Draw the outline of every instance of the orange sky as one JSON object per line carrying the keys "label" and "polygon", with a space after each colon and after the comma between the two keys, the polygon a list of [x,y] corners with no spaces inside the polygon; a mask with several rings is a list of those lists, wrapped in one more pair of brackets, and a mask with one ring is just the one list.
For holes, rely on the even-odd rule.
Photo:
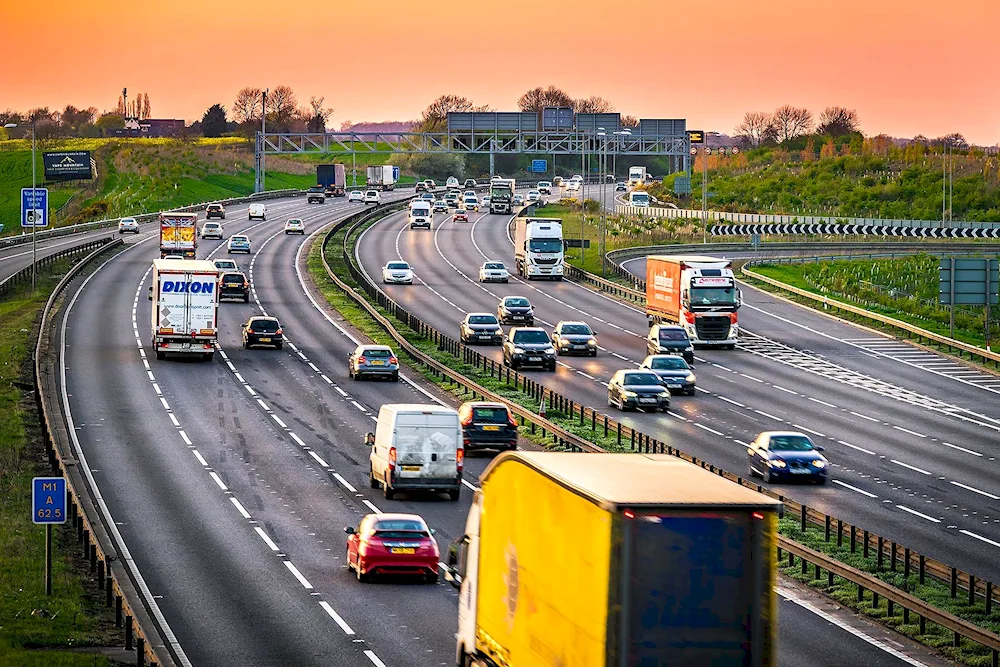
{"label": "orange sky", "polygon": [[3,0],[0,46],[0,109],[73,105],[112,109],[122,87],[149,94],[154,117],[198,118],[212,102],[231,106],[236,91],[243,86],[291,85],[304,106],[310,95],[323,96],[335,111],[329,126],[345,121],[413,119],[439,93],[459,93],[499,110],[515,110],[517,97],[531,86],[555,84],[575,96],[602,95],[624,113],[647,118],[687,117],[688,126],[731,133],[746,110],[770,110],[786,102],[819,111],[833,103],[857,109],[865,132],[909,136],[962,132],[970,141],[991,146],[1000,140],[1000,0],[648,0],[633,3],[590,0],[478,0],[423,2],[395,0],[341,0],[276,2],[260,0],[161,0],[155,3],[114,0]]}

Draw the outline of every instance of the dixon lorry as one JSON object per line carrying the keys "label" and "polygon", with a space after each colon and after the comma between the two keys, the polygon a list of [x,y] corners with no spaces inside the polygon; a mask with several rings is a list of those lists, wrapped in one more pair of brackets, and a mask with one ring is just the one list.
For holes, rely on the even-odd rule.
{"label": "dixon lorry", "polygon": [[378,190],[394,190],[395,184],[394,171],[394,167],[390,165],[371,165],[366,168],[367,187]]}
{"label": "dixon lorry", "polygon": [[346,169],[344,164],[336,163],[338,164],[325,164],[317,165],[317,185],[324,188],[325,196],[342,197],[346,195]]}
{"label": "dixon lorry", "polygon": [[482,473],[463,534],[449,546],[444,578],[459,591],[456,663],[462,667],[573,667],[720,666],[766,667],[777,664],[776,629],[776,522],[781,503],[673,456],[658,454],[584,454],[564,452],[503,452]]}
{"label": "dixon lorry", "polygon": [[515,179],[496,179],[491,181],[490,190],[490,213],[495,214],[509,214],[513,213],[513,201],[515,186]]}
{"label": "dixon lorry", "polygon": [[722,346],[733,350],[738,340],[738,323],[737,312],[742,300],[741,292],[736,285],[731,262],[725,259],[703,256],[647,256],[646,261],[646,314],[650,325],[662,322],[676,323],[684,327],[693,344],[705,346]]}
{"label": "dixon lorry", "polygon": [[564,249],[561,219],[543,218],[517,217],[514,222],[514,234],[515,264],[518,275],[527,279],[546,278],[561,280],[564,274]]}
{"label": "dixon lorry", "polygon": [[195,259],[198,235],[197,230],[198,215],[194,213],[184,213],[164,212],[159,215],[160,231],[160,257],[163,258],[169,255],[177,255],[189,259]]}
{"label": "dixon lorry", "polygon": [[209,360],[213,359],[218,332],[218,273],[214,262],[205,260],[154,259],[150,297],[153,302],[151,312],[152,346],[159,361],[165,359],[167,354],[194,356]]}

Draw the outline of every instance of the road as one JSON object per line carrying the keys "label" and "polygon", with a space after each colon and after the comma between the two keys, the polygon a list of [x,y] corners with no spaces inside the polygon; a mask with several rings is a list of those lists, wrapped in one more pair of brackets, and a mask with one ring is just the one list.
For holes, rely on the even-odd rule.
{"label": "road", "polygon": [[[225,303],[220,310],[221,352],[213,363],[152,360],[148,344],[149,303],[144,297],[155,243],[143,241],[111,260],[74,294],[66,320],[65,379],[66,398],[79,446],[149,588],[192,665],[370,664],[399,666],[452,664],[457,608],[454,591],[447,585],[358,584],[343,566],[344,528],[374,509],[420,512],[436,530],[442,548],[462,531],[472,492],[463,492],[459,502],[406,498],[387,502],[368,486],[364,434],[374,428],[374,416],[382,402],[452,401],[421,382],[351,382],[343,364],[357,337],[338,315],[319,305],[305,275],[303,249],[310,237],[286,236],[279,231],[283,218],[301,214],[309,232],[357,207],[339,203],[310,207],[300,201],[270,202],[267,223],[245,221],[245,207],[229,207],[227,235],[247,230],[254,242],[254,254],[241,263],[253,275],[254,295],[251,304]],[[852,632],[846,619],[826,619],[783,597],[781,665],[829,664],[896,665],[904,661]],[[238,324],[259,311],[281,318],[289,342],[282,351],[241,349]],[[489,459],[472,455],[465,466],[471,488]],[[204,242],[198,255],[217,256],[218,242]],[[802,634],[809,636],[809,651],[800,648]]]}

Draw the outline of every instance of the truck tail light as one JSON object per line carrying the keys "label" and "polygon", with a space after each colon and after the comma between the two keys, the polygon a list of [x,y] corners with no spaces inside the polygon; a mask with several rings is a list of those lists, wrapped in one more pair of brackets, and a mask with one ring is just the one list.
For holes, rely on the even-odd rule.
{"label": "truck tail light", "polygon": [[388,466],[391,474],[394,472],[396,464],[397,456],[395,447],[391,447],[389,451],[388,460]]}
{"label": "truck tail light", "polygon": [[464,448],[460,448],[456,450],[456,463],[457,471],[461,473],[464,467]]}
{"label": "truck tail light", "polygon": [[696,322],[695,321],[696,317],[694,313],[686,310],[685,315],[685,319],[688,323],[692,324]]}
{"label": "truck tail light", "polygon": [[736,312],[732,312],[729,316],[731,325],[732,324],[736,324],[738,320],[738,317]]}

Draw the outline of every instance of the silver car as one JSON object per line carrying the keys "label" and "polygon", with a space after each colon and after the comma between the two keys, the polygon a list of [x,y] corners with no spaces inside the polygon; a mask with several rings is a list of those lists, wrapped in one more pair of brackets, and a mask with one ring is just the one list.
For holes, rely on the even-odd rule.
{"label": "silver car", "polygon": [[356,381],[364,376],[386,377],[393,381],[399,381],[399,366],[398,359],[390,347],[379,345],[359,345],[349,356],[349,376]]}
{"label": "silver car", "polygon": [[648,355],[640,366],[641,369],[651,371],[659,377],[662,384],[673,394],[684,393],[688,395],[694,395],[696,390],[696,377],[687,362],[680,356],[669,354]]}

